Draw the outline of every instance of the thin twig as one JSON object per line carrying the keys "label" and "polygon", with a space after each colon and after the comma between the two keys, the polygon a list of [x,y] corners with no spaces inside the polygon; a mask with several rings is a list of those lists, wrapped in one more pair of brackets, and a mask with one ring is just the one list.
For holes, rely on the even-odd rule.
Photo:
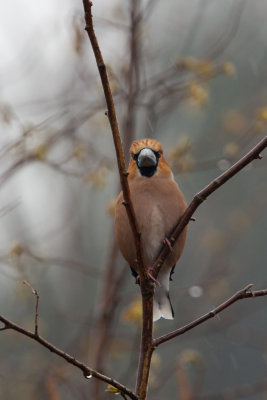
{"label": "thin twig", "polygon": [[28,286],[31,290],[33,294],[34,294],[36,298],[35,311],[35,331],[34,331],[36,336],[39,336],[38,331],[38,315],[39,299],[39,295],[36,289],[33,288],[33,287],[28,281],[24,280],[23,283],[24,284]]}
{"label": "thin twig", "polygon": [[134,400],[138,400],[138,396],[134,394],[131,390],[117,381],[96,371],[85,364],[76,359],[72,356],[61,350],[47,341],[42,337],[33,332],[27,330],[0,315],[0,321],[5,325],[0,330],[8,330],[8,329],[16,331],[28,337],[37,342],[68,362],[81,370],[85,378],[93,377],[101,380],[113,386],[123,393],[127,395]]}
{"label": "thin twig", "polygon": [[181,335],[208,320],[214,317],[219,313],[227,308],[237,301],[241,299],[259,297],[267,295],[267,289],[256,291],[252,291],[251,288],[254,284],[250,284],[245,287],[237,292],[231,297],[213,310],[207,313],[188,324],[172,332],[162,336],[158,338],[153,341],[154,346],[156,347],[165,342],[176,337]]}
{"label": "thin twig", "polygon": [[44,263],[55,264],[59,266],[66,267],[79,272],[85,275],[91,276],[91,277],[95,278],[99,277],[99,269],[92,266],[81,261],[74,260],[57,257],[46,256],[34,253],[31,249],[25,246],[21,246],[22,252],[37,261],[41,263]]}
{"label": "thin twig", "polygon": [[[231,167],[222,174],[212,181],[206,187],[196,194],[186,210],[171,233],[168,238],[172,246],[176,241],[182,232],[185,227],[189,222],[191,218],[196,210],[200,205],[205,200],[216,190],[230,179],[251,162],[256,159],[260,159],[263,157],[259,154],[267,147],[267,135],[252,149],[244,156]],[[159,272],[162,265],[170,253],[171,250],[169,244],[164,244],[161,249],[154,263],[153,271],[155,279]]]}

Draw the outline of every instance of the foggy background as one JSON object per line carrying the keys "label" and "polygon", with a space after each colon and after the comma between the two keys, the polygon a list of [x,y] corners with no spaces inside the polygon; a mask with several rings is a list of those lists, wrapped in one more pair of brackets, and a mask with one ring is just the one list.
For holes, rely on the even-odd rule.
{"label": "foggy background", "polygon": [[[114,245],[113,224],[114,200],[120,190],[115,155],[101,84],[89,41],[85,33],[82,2],[67,0],[36,2],[0,2],[0,128],[0,218],[0,314],[28,329],[34,330],[35,298],[23,280],[29,282],[40,294],[39,317],[40,334],[61,349],[130,387],[134,387],[138,359],[140,324],[139,289]],[[126,155],[132,140],[151,136],[161,142],[176,179],[188,202],[195,194],[247,152],[265,135],[267,122],[267,47],[266,0],[250,1],[223,0],[113,1],[94,1],[93,11],[96,33],[107,66]],[[173,321],[161,320],[155,324],[155,336],[166,333],[187,323],[213,308],[249,283],[254,283],[254,290],[267,288],[266,265],[267,182],[266,177],[266,153],[262,160],[255,161],[212,195],[196,212],[196,221],[190,223],[188,239],[183,255],[176,268],[171,288],[175,317]],[[265,297],[238,302],[212,320],[161,346],[153,355],[149,399],[243,399],[252,400],[265,399],[267,390],[267,334],[266,301]],[[29,339],[11,331],[0,332],[0,399],[107,399],[114,395],[105,392],[106,384],[84,379],[80,372]]]}

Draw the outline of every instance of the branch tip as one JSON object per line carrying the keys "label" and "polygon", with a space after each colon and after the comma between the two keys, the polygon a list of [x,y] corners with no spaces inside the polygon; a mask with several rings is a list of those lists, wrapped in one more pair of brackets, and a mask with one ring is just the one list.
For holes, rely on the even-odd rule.
{"label": "branch tip", "polygon": [[23,284],[27,285],[31,290],[33,294],[34,294],[36,298],[35,311],[35,318],[34,323],[35,321],[35,327],[34,334],[37,338],[39,336],[38,331],[38,315],[39,299],[39,295],[36,289],[34,289],[32,285],[28,282],[25,280],[23,280]]}
{"label": "branch tip", "polygon": [[254,287],[253,286],[252,282],[251,284],[248,284],[243,290],[244,292],[245,290],[245,292],[250,290],[252,288],[250,287]]}
{"label": "branch tip", "polygon": [[4,325],[1,329],[0,327],[0,331],[2,331],[10,329],[7,325]]}
{"label": "branch tip", "polygon": [[246,287],[238,291],[232,296],[217,307],[198,318],[191,322],[169,333],[158,338],[153,341],[154,346],[157,347],[163,343],[164,343],[189,331],[194,328],[212,318],[218,315],[223,311],[232,305],[239,300],[253,297],[253,298],[265,296],[267,295],[267,289],[260,290],[256,291],[250,291],[250,288],[254,285],[249,283]]}

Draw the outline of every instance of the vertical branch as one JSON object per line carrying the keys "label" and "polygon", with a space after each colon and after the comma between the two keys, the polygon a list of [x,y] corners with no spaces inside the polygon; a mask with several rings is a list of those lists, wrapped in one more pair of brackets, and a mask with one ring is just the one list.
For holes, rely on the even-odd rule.
{"label": "vertical branch", "polygon": [[127,179],[128,175],[126,168],[118,124],[115,108],[105,65],[94,30],[91,8],[92,8],[92,3],[88,0],[83,0],[83,4],[85,13],[86,30],[88,34],[95,57],[101,80],[108,110],[107,115],[109,119],[111,129],[115,148],[119,173],[124,199],[124,203],[134,238],[136,249],[140,278],[146,279],[144,264],[143,250],[138,226],[130,194],[129,184]]}
{"label": "vertical branch", "polygon": [[124,201],[131,228],[133,233],[135,243],[142,298],[143,310],[143,320],[141,346],[140,360],[139,364],[136,390],[141,400],[146,399],[148,380],[151,358],[153,350],[152,338],[153,316],[153,284],[146,274],[144,260],[144,254],[139,230],[133,206],[131,199],[129,186],[127,178],[129,173],[126,170],[125,162],[119,130],[115,109],[106,69],[94,30],[91,9],[93,4],[87,0],[83,0],[85,15],[86,26],[85,28],[88,34],[95,57],[102,83],[108,110],[107,114],[110,122],[116,153],[121,185],[123,193]]}
{"label": "vertical branch", "polygon": [[39,299],[39,295],[36,289],[34,289],[32,285],[28,282],[25,279],[22,283],[28,286],[31,290],[33,294],[34,294],[36,298],[35,309],[35,314],[34,325],[35,323],[34,335],[36,336],[40,335],[38,333],[38,317]]}
{"label": "vertical branch", "polygon": [[147,287],[144,283],[140,282],[142,298],[142,328],[141,349],[139,359],[138,373],[137,377],[136,386],[136,393],[141,400],[145,400],[147,395],[148,381],[152,356],[154,348],[153,343],[153,286],[149,286]]}

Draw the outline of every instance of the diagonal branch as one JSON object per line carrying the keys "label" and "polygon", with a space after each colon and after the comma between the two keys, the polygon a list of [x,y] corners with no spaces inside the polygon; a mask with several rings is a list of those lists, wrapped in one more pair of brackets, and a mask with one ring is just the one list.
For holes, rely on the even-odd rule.
{"label": "diagonal branch", "polygon": [[50,343],[38,334],[31,332],[27,330],[0,315],[0,322],[2,322],[4,326],[0,328],[0,330],[13,330],[18,332],[28,337],[37,342],[68,362],[81,370],[85,378],[89,378],[93,377],[101,380],[113,386],[133,400],[138,400],[138,396],[137,396],[128,388],[117,381],[98,372],[92,369],[86,365],[81,362],[77,360],[72,356],[66,353]]}
{"label": "diagonal branch", "polygon": [[174,331],[162,336],[158,338],[153,341],[154,346],[156,347],[163,343],[167,341],[183,334],[201,324],[214,317],[219,313],[227,308],[237,301],[242,299],[249,298],[259,297],[267,295],[267,289],[260,290],[256,291],[251,291],[252,284],[249,284],[244,288],[235,293],[234,295],[213,310],[207,313],[188,324]]}
{"label": "diagonal branch", "polygon": [[[189,222],[194,213],[201,203],[208,198],[211,194],[255,159],[260,159],[263,157],[259,154],[267,147],[267,135],[259,143],[244,156],[231,167],[222,174],[212,181],[203,189],[195,195],[193,199],[173,230],[168,239],[172,246],[178,238],[185,227]],[[158,274],[163,263],[170,253],[171,248],[166,242],[162,247],[159,254],[156,259],[154,263],[154,273],[155,279]]]}

